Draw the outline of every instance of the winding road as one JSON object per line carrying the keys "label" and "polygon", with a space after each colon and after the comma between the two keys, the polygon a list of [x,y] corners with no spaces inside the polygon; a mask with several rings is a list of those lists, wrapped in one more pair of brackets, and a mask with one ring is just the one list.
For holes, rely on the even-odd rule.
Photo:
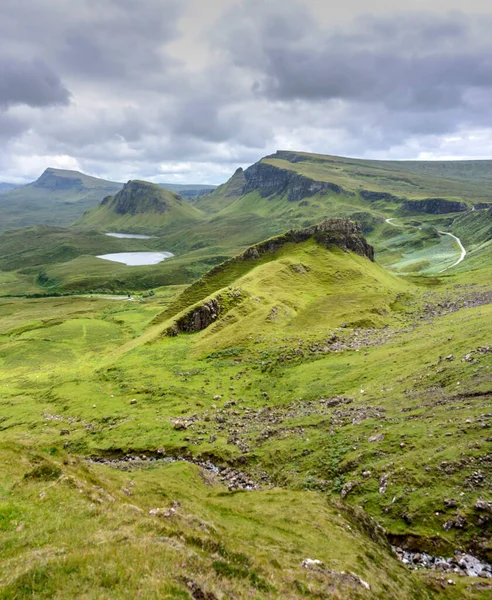
{"label": "winding road", "polygon": [[[456,262],[450,266],[440,271],[439,273],[442,273],[456,266],[462,262],[466,256],[467,252],[461,241],[458,237],[451,233],[442,231],[437,231],[441,235],[446,235],[451,237],[456,240],[460,248],[461,252],[460,258]],[[385,220],[385,222],[395,227],[404,227],[406,226],[393,223],[394,218],[390,218]]]}

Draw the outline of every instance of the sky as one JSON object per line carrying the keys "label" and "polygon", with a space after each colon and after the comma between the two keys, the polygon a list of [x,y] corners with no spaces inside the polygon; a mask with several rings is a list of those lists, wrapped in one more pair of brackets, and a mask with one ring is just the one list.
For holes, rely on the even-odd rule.
{"label": "sky", "polygon": [[492,5],[484,0],[371,0],[344,0],[338,8],[322,0],[38,0],[0,0],[0,181],[23,183],[37,178],[48,167],[66,168],[117,181],[139,178],[157,182],[222,183],[240,166],[245,167],[280,149],[366,158],[407,159],[492,158]]}

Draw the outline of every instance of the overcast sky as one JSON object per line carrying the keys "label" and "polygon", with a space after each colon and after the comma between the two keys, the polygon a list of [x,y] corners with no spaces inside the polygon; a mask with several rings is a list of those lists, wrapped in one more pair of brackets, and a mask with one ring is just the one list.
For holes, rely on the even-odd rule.
{"label": "overcast sky", "polygon": [[325,0],[17,0],[0,0],[0,181],[25,182],[36,178],[48,166],[73,169],[122,182],[135,177],[157,181],[221,184],[239,166],[246,166],[280,148],[368,158],[492,158],[492,7],[484,0],[371,0],[345,0],[335,9]]}

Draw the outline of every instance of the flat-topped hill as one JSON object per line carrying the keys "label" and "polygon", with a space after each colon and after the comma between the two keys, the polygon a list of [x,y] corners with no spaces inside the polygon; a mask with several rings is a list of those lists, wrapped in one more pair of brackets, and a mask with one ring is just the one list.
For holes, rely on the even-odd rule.
{"label": "flat-topped hill", "polygon": [[77,171],[49,168],[33,183],[6,192],[0,195],[0,210],[2,217],[0,224],[0,231],[34,225],[40,225],[63,226],[68,225],[86,211],[96,205],[107,195],[116,193],[121,189],[122,184],[86,175]]}

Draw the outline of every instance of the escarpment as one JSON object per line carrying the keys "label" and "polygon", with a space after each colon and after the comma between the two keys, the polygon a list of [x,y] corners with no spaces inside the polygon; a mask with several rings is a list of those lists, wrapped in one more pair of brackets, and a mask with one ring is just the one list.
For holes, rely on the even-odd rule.
{"label": "escarpment", "polygon": [[244,175],[246,182],[243,188],[243,194],[247,194],[251,192],[258,191],[262,197],[286,194],[289,201],[296,202],[323,192],[339,194],[354,195],[353,193],[334,183],[323,181],[317,181],[289,170],[277,167],[264,162],[260,162],[253,165],[244,171]]}
{"label": "escarpment", "polygon": [[453,201],[442,198],[429,198],[421,200],[407,200],[403,203],[402,207],[405,211],[433,214],[443,214],[467,211],[468,207],[464,202]]}
{"label": "escarpment", "polygon": [[221,297],[220,295],[216,298],[212,298],[200,306],[194,308],[179,319],[167,330],[168,335],[174,336],[181,332],[188,332],[188,333],[201,331],[211,325],[217,318],[220,315],[222,308],[220,303]]}
{"label": "escarpment", "polygon": [[398,202],[402,202],[403,199],[390,193],[386,192],[366,190],[361,190],[359,193],[362,198],[370,202],[381,201]]}

